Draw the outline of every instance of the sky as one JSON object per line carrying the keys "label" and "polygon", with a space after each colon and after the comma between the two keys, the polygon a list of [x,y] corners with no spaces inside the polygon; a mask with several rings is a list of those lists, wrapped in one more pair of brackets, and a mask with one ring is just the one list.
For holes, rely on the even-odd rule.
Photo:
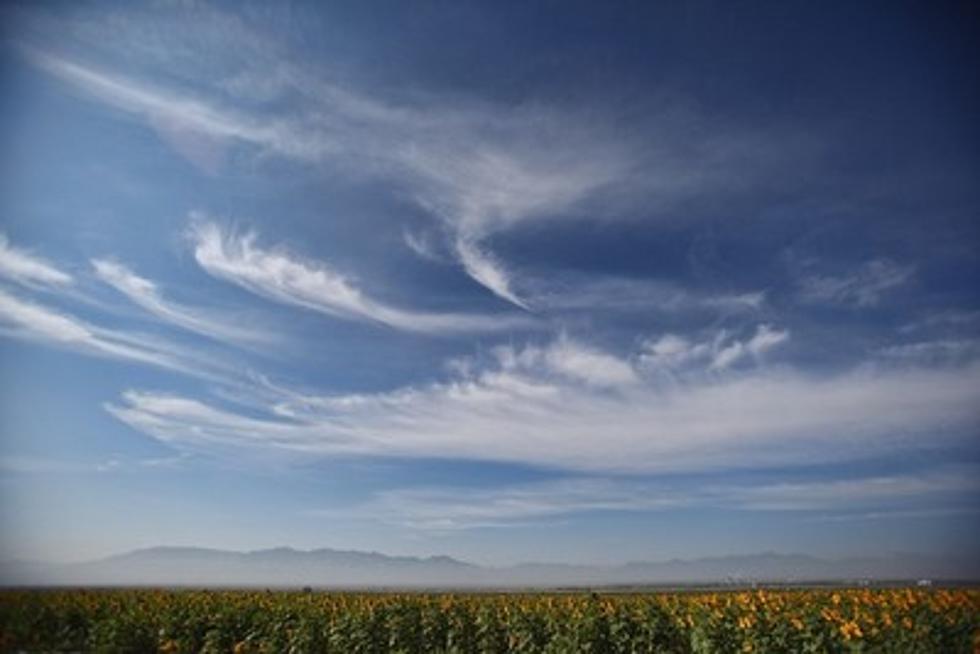
{"label": "sky", "polygon": [[0,26],[0,559],[75,561],[151,546],[346,548],[414,555],[446,554],[486,565],[536,561],[608,564],[777,551],[836,558],[905,552],[963,556],[980,551],[980,210],[976,7],[958,2],[420,2],[325,3],[90,2],[4,3]]}

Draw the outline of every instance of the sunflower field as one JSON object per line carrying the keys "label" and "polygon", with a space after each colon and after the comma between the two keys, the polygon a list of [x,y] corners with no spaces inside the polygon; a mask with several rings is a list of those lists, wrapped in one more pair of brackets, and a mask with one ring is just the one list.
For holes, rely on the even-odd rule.
{"label": "sunflower field", "polygon": [[980,590],[853,589],[849,590],[771,590],[626,594],[614,593],[455,594],[162,590],[61,590],[0,592],[0,652],[224,653],[234,654],[293,653],[542,653],[575,652],[630,653],[824,652],[939,653],[980,652]]}

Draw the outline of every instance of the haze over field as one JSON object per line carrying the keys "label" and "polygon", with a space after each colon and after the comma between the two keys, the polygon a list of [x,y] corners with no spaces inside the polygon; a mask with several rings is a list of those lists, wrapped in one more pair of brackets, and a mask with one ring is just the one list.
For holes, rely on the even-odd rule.
{"label": "haze over field", "polygon": [[[539,582],[716,579],[762,559],[762,572],[795,566],[799,577],[973,576],[980,545],[980,212],[976,13],[967,3],[730,3],[693,0],[673,3],[273,3],[176,2],[6,3],[0,12],[0,555],[3,565],[0,583],[121,579],[140,570],[78,563],[163,545],[239,552],[270,549],[383,551],[402,563],[358,572],[372,583],[535,577]],[[215,582],[267,574],[223,563]],[[629,562],[692,561],[674,568],[629,568]],[[154,581],[182,581],[171,561]],[[526,561],[560,565],[512,568]]]}
{"label": "haze over field", "polygon": [[828,560],[809,556],[769,553],[659,562],[635,561],[619,565],[578,565],[543,563],[524,563],[511,566],[482,566],[445,556],[415,557],[393,557],[376,552],[344,551],[323,548],[309,551],[281,548],[244,552],[183,547],[159,547],[135,551],[91,561],[67,564],[16,562],[0,565],[0,577],[5,585],[100,586],[202,586],[291,588],[306,587],[348,589],[406,587],[433,589],[460,588],[494,589],[541,588],[610,588],[649,585],[699,585],[744,587],[760,584],[812,585],[817,584],[877,585],[886,584],[955,584],[980,579],[980,567],[975,558],[930,557],[906,553],[886,556]]}

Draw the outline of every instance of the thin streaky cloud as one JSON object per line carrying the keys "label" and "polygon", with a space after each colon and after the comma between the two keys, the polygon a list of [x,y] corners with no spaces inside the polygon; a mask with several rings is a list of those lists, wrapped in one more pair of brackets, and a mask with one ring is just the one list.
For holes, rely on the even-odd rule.
{"label": "thin streaky cloud", "polygon": [[711,365],[712,369],[726,369],[745,357],[750,355],[757,358],[775,347],[780,345],[789,339],[789,332],[775,329],[768,325],[763,324],[758,326],[754,335],[748,341],[733,341],[715,352]]}
{"label": "thin streaky cloud", "polygon": [[902,337],[914,337],[918,339],[943,340],[969,340],[974,338],[976,334],[980,333],[980,310],[963,309],[955,310],[946,309],[926,311],[924,316],[903,325],[896,330]]}
{"label": "thin streaky cloud", "polygon": [[787,342],[790,337],[789,331],[776,328],[768,324],[758,324],[751,338],[740,340],[736,338],[727,330],[722,329],[710,334],[704,334],[696,341],[689,337],[672,333],[668,333],[656,338],[645,339],[637,358],[638,365],[647,372],[675,375],[699,371],[702,364],[707,365],[709,370],[721,372],[749,360],[758,363],[770,351]]}
{"label": "thin streaky cloud", "polygon": [[733,507],[756,511],[825,511],[829,510],[850,511],[875,507],[909,507],[917,502],[955,497],[963,501],[977,498],[980,494],[980,483],[975,466],[941,466],[916,474],[878,475],[854,478],[772,482],[756,485],[746,485],[721,489],[720,495]]}
{"label": "thin streaky cloud", "polygon": [[430,237],[424,234],[406,229],[403,232],[403,239],[407,247],[422,259],[438,263],[446,261],[446,256],[437,250]]}
{"label": "thin streaky cloud", "polygon": [[212,381],[225,380],[224,366],[198,352],[192,352],[180,346],[147,336],[97,327],[75,317],[36,303],[23,300],[0,289],[0,335],[41,343],[85,354],[148,365]]}
{"label": "thin streaky cloud", "polygon": [[459,239],[456,244],[456,252],[464,269],[471,278],[487,288],[499,297],[524,309],[530,309],[526,301],[519,298],[512,288],[513,284],[511,276],[493,256],[468,239]]}
{"label": "thin streaky cloud", "polygon": [[359,516],[424,530],[450,530],[509,526],[590,511],[651,511],[681,506],[687,503],[683,497],[667,492],[652,492],[650,486],[613,479],[573,479],[484,489],[477,489],[457,487],[402,489],[381,492],[373,500],[353,508]]}
{"label": "thin streaky cloud", "polygon": [[290,132],[227,109],[213,106],[204,101],[170,93],[149,85],[144,85],[122,76],[114,75],[45,52],[26,50],[30,60],[43,70],[85,91],[97,99],[128,113],[137,115],[150,122],[164,120],[173,126],[203,133],[215,138],[230,139],[280,152],[285,155],[305,159],[315,159],[319,156],[318,148],[310,146],[317,141],[303,141]]}
{"label": "thin streaky cloud", "polygon": [[610,388],[633,385],[642,381],[632,362],[572,339],[565,334],[561,334],[555,341],[545,347],[530,346],[521,349],[505,346],[496,347],[492,352],[496,359],[504,370],[511,371],[542,369],[566,379],[598,388]]}
{"label": "thin streaky cloud", "polygon": [[971,505],[970,507],[942,507],[918,510],[902,510],[868,511],[816,516],[810,518],[810,522],[830,523],[862,522],[884,520],[899,520],[904,522],[909,520],[930,519],[949,517],[971,517],[980,516],[980,508]]}
{"label": "thin streaky cloud", "polygon": [[599,310],[606,312],[636,313],[655,312],[669,314],[693,313],[750,314],[761,312],[766,306],[766,291],[753,291],[722,293],[701,292],[665,279],[633,278],[607,275],[574,273],[569,271],[549,271],[548,275],[536,276],[526,275],[521,278],[520,293],[530,306],[542,311],[587,313]]}
{"label": "thin streaky cloud", "polygon": [[980,338],[964,338],[962,339],[937,339],[892,345],[881,349],[879,353],[881,357],[903,363],[912,362],[922,364],[951,363],[963,363],[975,360],[980,356]]}
{"label": "thin streaky cloud", "polygon": [[699,302],[705,306],[729,311],[750,310],[760,310],[765,304],[767,295],[765,291],[754,291],[745,293],[711,296],[703,299]]}
{"label": "thin streaky cloud", "polygon": [[[920,439],[927,432],[934,446],[956,441],[979,426],[975,409],[980,371],[976,365],[956,369],[858,370],[819,379],[785,369],[755,368],[724,373],[711,369],[711,357],[703,359],[701,375],[690,374],[666,385],[635,367],[638,382],[610,387],[567,375],[567,370],[556,369],[546,347],[498,350],[492,362],[476,363],[452,381],[371,394],[325,396],[283,396],[279,402],[258,407],[278,417],[249,420],[249,438],[238,436],[238,416],[194,400],[199,411],[188,411],[189,404],[158,403],[154,393],[133,393],[113,412],[134,427],[192,451],[214,440],[228,446],[325,457],[349,455],[463,459],[508,462],[587,471],[656,472],[755,467],[846,460],[887,447],[896,452],[929,446]],[[209,420],[200,421],[200,411],[207,411]]]}
{"label": "thin streaky cloud", "polygon": [[5,234],[0,233],[0,276],[20,284],[29,286],[36,285],[61,287],[73,284],[73,276],[59,269],[55,265],[28,251],[12,246]]}
{"label": "thin streaky cloud", "polygon": [[[232,109],[215,97],[214,80],[200,80],[197,95],[140,82],[43,51],[27,50],[29,59],[45,71],[87,92],[91,96],[169,133],[183,129],[310,164],[327,167],[346,176],[382,178],[412,198],[444,228],[448,247],[466,274],[498,296],[520,307],[527,305],[505,263],[487,248],[489,237],[529,221],[555,220],[558,216],[587,218],[592,212],[579,210],[587,203],[614,194],[616,198],[644,198],[662,209],[677,201],[703,196],[707,189],[743,188],[773,172],[787,155],[800,149],[799,139],[752,133],[720,138],[701,128],[698,116],[676,116],[664,108],[652,110],[661,119],[648,126],[657,137],[644,144],[607,126],[611,123],[541,105],[505,106],[427,95],[413,104],[396,104],[327,82],[296,67],[278,64],[247,78],[276,78],[274,87],[301,100],[290,109],[270,114]],[[166,137],[178,145],[183,140]]]}
{"label": "thin streaky cloud", "polygon": [[878,305],[884,295],[893,290],[906,284],[914,275],[916,267],[909,265],[902,265],[887,259],[873,259],[847,274],[841,275],[810,275],[803,278],[800,282],[801,299],[806,302],[850,305],[858,307],[872,307]]}
{"label": "thin streaky cloud", "polygon": [[165,299],[155,283],[137,275],[120,263],[105,259],[96,259],[91,261],[95,273],[102,281],[111,286],[136,304],[152,314],[163,320],[188,330],[222,342],[243,342],[247,344],[271,343],[277,339],[270,333],[241,328],[222,321],[211,315],[205,310],[185,306]]}
{"label": "thin streaky cloud", "polygon": [[[450,530],[509,526],[588,512],[650,512],[700,508],[776,512],[845,512],[894,509],[899,507],[947,505],[949,497],[957,497],[961,502],[980,495],[980,485],[974,468],[953,467],[929,470],[918,474],[875,476],[795,482],[764,481],[735,483],[706,482],[702,480],[641,480],[617,477],[591,477],[481,488],[447,486],[397,489],[380,492],[369,501],[347,510],[360,516],[424,530]],[[340,509],[323,511],[324,515],[335,516],[345,512]]]}
{"label": "thin streaky cloud", "polygon": [[342,319],[374,323],[402,330],[432,334],[507,330],[532,327],[534,321],[522,316],[422,312],[397,308],[369,297],[347,277],[335,271],[323,262],[304,259],[281,248],[271,249],[260,246],[254,233],[237,235],[221,229],[217,224],[203,221],[199,215],[190,230],[196,262],[208,273],[266,298],[301,307]]}

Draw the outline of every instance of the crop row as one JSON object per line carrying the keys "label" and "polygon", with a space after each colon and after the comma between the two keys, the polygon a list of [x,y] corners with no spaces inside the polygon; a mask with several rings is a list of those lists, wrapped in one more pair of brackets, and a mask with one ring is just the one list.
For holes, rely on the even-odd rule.
{"label": "crop row", "polygon": [[455,653],[554,652],[664,653],[779,652],[868,652],[951,653],[980,651],[980,592],[964,590],[860,590],[836,591],[758,591],[707,593],[594,594],[438,594],[118,590],[0,591],[0,651],[18,652],[221,653],[246,654],[293,652],[392,653],[435,652]]}

